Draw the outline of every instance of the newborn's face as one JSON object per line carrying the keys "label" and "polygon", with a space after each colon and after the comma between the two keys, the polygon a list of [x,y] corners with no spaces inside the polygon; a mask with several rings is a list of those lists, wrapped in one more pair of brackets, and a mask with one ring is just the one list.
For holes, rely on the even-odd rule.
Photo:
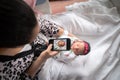
{"label": "newborn's face", "polygon": [[63,41],[59,41],[58,44],[59,47],[61,47],[65,46],[65,42]]}
{"label": "newborn's face", "polygon": [[76,41],[78,42],[73,42],[72,47],[71,45],[71,50],[76,54],[74,55],[79,55],[83,53],[84,49],[84,42],[82,41]]}

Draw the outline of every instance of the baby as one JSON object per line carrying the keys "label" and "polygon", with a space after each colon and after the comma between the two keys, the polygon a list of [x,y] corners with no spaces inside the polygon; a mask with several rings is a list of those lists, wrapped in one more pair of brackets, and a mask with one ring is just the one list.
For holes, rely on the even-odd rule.
{"label": "baby", "polygon": [[[90,51],[90,46],[88,42],[80,40],[79,39],[75,37],[71,37],[66,35],[62,35],[62,36],[58,38],[70,38],[71,42],[71,50],[67,51],[60,51],[60,54],[56,55],[54,58],[59,61],[66,62],[68,62],[75,59],[77,56],[82,55],[87,55]],[[58,44],[59,46],[63,46],[64,44],[64,42],[60,41]]]}

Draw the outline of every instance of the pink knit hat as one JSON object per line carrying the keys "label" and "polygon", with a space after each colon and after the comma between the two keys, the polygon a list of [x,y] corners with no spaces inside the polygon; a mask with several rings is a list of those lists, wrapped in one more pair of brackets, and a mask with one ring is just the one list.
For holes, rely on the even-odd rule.
{"label": "pink knit hat", "polygon": [[83,55],[85,55],[89,53],[90,51],[90,44],[88,42],[84,41],[84,48]]}

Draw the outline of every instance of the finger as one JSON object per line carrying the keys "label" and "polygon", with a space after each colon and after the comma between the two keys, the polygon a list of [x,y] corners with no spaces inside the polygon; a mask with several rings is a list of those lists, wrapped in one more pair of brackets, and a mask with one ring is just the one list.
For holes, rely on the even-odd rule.
{"label": "finger", "polygon": [[50,55],[53,56],[57,55],[58,53],[58,51],[52,51]]}
{"label": "finger", "polygon": [[52,44],[50,44],[47,49],[49,51],[51,51],[52,47]]}

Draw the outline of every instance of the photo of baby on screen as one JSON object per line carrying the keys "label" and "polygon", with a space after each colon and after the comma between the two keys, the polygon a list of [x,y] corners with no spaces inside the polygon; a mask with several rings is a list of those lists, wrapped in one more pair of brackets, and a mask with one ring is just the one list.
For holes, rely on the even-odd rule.
{"label": "photo of baby on screen", "polygon": [[54,40],[54,50],[66,50],[66,45],[67,47],[66,43],[66,40],[64,39],[62,40]]}

